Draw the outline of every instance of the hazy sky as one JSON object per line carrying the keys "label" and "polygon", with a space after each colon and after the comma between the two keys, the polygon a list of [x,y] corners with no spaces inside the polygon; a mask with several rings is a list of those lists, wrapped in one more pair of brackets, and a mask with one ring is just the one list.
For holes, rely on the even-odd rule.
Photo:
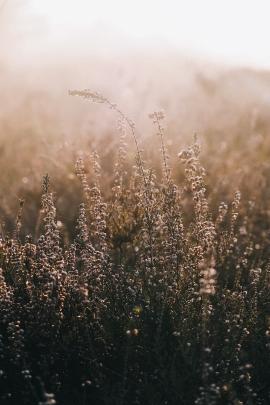
{"label": "hazy sky", "polygon": [[96,28],[104,31],[105,35],[122,34],[124,39],[135,39],[138,43],[154,41],[172,45],[182,50],[187,50],[191,53],[197,52],[202,56],[235,64],[250,65],[270,68],[270,0],[28,0],[28,7],[34,15],[43,16],[50,30],[50,38],[60,39],[71,33]]}

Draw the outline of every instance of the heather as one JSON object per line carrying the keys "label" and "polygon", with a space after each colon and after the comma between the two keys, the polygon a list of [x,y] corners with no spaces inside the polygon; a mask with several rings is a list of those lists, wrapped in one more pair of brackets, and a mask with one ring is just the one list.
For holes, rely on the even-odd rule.
{"label": "heather", "polygon": [[[3,207],[0,252],[0,404],[156,404],[268,404],[270,399],[269,368],[270,333],[269,292],[270,284],[269,233],[267,139],[262,137],[253,148],[247,147],[244,154],[236,144],[243,142],[242,134],[229,134],[225,148],[220,139],[196,136],[178,149],[166,140],[170,137],[163,110],[149,115],[155,133],[154,138],[140,140],[135,125],[118,106],[100,94],[84,90],[69,92],[75,105],[82,96],[91,114],[92,103],[98,103],[100,109],[109,109],[117,124],[109,138],[90,143],[82,151],[75,147],[73,155],[69,153],[58,168],[54,166],[39,179],[40,191],[27,190],[27,177],[16,201],[17,215],[11,210],[7,216]],[[249,140],[257,140],[253,132]]]}

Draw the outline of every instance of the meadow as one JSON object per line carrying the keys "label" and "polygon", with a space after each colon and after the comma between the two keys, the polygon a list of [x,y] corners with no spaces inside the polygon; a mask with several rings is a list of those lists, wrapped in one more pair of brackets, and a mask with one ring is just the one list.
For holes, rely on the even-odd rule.
{"label": "meadow", "polygon": [[[134,77],[127,93],[121,93],[116,105],[113,98],[118,93],[107,87],[107,94],[84,90],[68,90],[67,83],[74,71],[60,83],[64,91],[54,92],[57,82],[54,78],[47,92],[32,90],[27,93],[19,86],[6,86],[6,103],[1,112],[1,180],[0,300],[0,402],[4,405],[14,404],[65,405],[79,404],[116,405],[231,404],[235,405],[270,404],[270,218],[269,113],[266,95],[270,80],[268,74],[249,71],[221,72],[208,76],[195,70],[187,93],[183,84],[175,86],[178,67],[176,62],[171,80],[161,83],[159,72],[153,74],[152,82],[140,85]],[[158,93],[163,110],[148,111]],[[36,90],[38,79],[32,78],[32,85]],[[119,73],[115,66],[112,74],[116,79]],[[141,70],[152,72],[153,64]]]}

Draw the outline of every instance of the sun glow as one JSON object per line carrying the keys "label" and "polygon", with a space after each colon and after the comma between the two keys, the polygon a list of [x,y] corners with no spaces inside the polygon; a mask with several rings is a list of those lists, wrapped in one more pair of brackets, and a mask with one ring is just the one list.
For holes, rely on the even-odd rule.
{"label": "sun glow", "polygon": [[64,38],[71,33],[85,32],[103,32],[107,35],[121,35],[123,39],[129,39],[137,41],[142,44],[148,41],[160,41],[180,49],[229,62],[236,63],[270,67],[270,55],[268,41],[270,34],[270,26],[268,22],[268,17],[270,13],[270,3],[266,0],[228,0],[224,1],[210,0],[199,1],[195,0],[135,0],[76,0],[30,0],[29,4],[34,14],[41,16],[47,21],[51,37]]}

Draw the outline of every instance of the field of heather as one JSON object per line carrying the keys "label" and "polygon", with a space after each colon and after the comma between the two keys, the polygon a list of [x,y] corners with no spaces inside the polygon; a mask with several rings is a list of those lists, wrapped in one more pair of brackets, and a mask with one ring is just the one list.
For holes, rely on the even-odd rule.
{"label": "field of heather", "polygon": [[[266,405],[270,402],[270,68],[250,63],[227,63],[181,51],[165,42],[145,43],[121,37],[119,32],[110,31],[106,15],[113,14],[120,28],[124,14],[132,29],[132,22],[123,2],[115,1],[115,7],[103,0],[105,19],[89,28],[82,13],[68,18],[72,2],[49,2],[41,8],[57,27],[50,30],[39,8],[40,2],[15,0],[0,3],[0,343],[0,405]],[[141,30],[154,26],[146,7],[139,4],[143,14]],[[81,1],[82,10],[97,14],[98,6]],[[190,7],[182,0],[172,9],[188,13]],[[165,20],[159,32],[169,42]],[[254,41],[250,52],[259,60]],[[77,18],[77,24],[69,32],[67,26]],[[211,2],[205,0],[205,19]],[[166,2],[157,1],[156,20],[160,7]]]}

